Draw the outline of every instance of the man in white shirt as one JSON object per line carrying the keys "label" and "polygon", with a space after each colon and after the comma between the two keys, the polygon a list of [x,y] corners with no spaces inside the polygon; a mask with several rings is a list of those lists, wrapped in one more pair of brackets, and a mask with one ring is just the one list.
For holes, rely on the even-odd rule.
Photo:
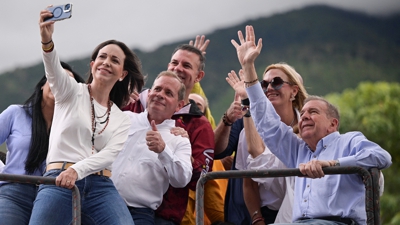
{"label": "man in white shirt", "polygon": [[147,108],[145,112],[138,114],[129,111],[125,111],[129,116],[131,120],[131,125],[128,138],[123,149],[113,164],[113,168],[112,179],[118,191],[127,204],[135,223],[146,224],[154,224],[154,212],[161,204],[163,199],[163,195],[167,190],[170,184],[174,187],[179,188],[185,187],[189,182],[192,176],[191,147],[189,139],[179,136],[170,133],[171,128],[175,127],[175,120],[171,119],[172,115],[184,106],[184,102],[185,90],[185,86],[174,72],[164,71],[157,76],[149,93],[147,101]]}

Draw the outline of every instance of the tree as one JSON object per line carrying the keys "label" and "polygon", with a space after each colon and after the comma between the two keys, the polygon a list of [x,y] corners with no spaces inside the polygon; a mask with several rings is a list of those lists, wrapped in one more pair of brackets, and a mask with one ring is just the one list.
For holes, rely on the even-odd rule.
{"label": "tree", "polygon": [[391,154],[393,163],[391,167],[383,171],[385,178],[385,192],[381,199],[381,216],[383,224],[397,224],[400,220],[400,207],[398,203],[400,200],[400,195],[397,190],[400,185],[400,176],[397,176],[400,166],[400,137],[399,133],[400,129],[400,84],[396,83],[378,82],[374,83],[368,82],[364,82],[359,84],[356,89],[347,89],[340,94],[329,94],[325,98],[338,107],[340,112],[340,132],[356,131],[360,131],[370,140],[375,142],[385,149]]}

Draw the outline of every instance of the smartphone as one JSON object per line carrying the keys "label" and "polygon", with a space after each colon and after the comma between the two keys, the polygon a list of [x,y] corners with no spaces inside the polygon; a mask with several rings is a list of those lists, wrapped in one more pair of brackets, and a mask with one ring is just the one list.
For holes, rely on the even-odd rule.
{"label": "smartphone", "polygon": [[58,21],[71,18],[72,14],[72,5],[71,3],[67,3],[69,4],[60,5],[52,7],[47,8],[47,10],[51,12],[54,15],[51,17],[49,17],[44,20],[45,21]]}

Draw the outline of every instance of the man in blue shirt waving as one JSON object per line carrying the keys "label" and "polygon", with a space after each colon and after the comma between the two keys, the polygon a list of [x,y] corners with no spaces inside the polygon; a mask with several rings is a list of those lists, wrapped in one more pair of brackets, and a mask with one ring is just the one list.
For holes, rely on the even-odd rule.
{"label": "man in blue shirt waving", "polygon": [[[345,175],[324,175],[322,168],[330,166],[358,166],[366,168],[376,167],[380,169],[388,168],[392,164],[390,154],[375,143],[371,142],[361,132],[350,132],[343,134],[338,133],[339,123],[339,114],[337,108],[321,97],[312,96],[307,99],[301,113],[299,122],[300,138],[293,134],[292,128],[281,122],[270,101],[265,96],[257,77],[254,62],[261,50],[262,44],[261,38],[256,45],[253,26],[246,26],[246,38],[240,30],[238,33],[240,44],[232,39],[232,43],[237,50],[238,58],[245,73],[244,81],[249,98],[251,107],[250,111],[258,131],[266,145],[287,167],[294,168],[299,167],[300,171],[308,177],[296,177],[295,186],[295,198],[293,208],[293,222],[301,224],[322,224],[326,225],[359,224],[366,224],[365,197],[365,189],[361,177],[355,174]],[[258,221],[262,221],[261,217]]]}

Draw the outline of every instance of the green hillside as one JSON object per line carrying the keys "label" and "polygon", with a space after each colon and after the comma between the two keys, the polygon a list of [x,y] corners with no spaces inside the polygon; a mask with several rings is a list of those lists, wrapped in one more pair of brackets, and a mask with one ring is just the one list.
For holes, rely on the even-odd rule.
{"label": "green hillside", "polygon": [[[339,92],[347,88],[355,88],[360,81],[395,81],[400,82],[400,21],[400,14],[386,18],[378,18],[359,13],[351,12],[325,6],[313,6],[298,10],[246,22],[233,27],[218,30],[206,35],[212,41],[207,50],[206,75],[201,83],[208,97],[214,116],[218,119],[229,105],[233,98],[233,93],[224,78],[231,69],[238,70],[239,66],[234,47],[230,43],[231,38],[237,39],[237,32],[240,28],[242,31],[247,23],[255,26],[256,36],[263,38],[263,49],[255,64],[260,75],[268,64],[284,61],[295,67],[302,76],[309,93],[323,95],[333,92]],[[9,105],[15,103],[22,103],[32,91],[35,83],[43,73],[43,65],[39,64],[32,67],[19,69],[0,75],[0,82],[0,110],[4,110]],[[136,51],[142,61],[144,70],[149,76],[149,81],[146,86],[149,86],[157,74],[166,68],[173,50],[179,43],[186,43],[190,40],[184,40],[163,46],[151,52]],[[84,75],[88,70],[88,58],[68,62],[79,72]]]}

